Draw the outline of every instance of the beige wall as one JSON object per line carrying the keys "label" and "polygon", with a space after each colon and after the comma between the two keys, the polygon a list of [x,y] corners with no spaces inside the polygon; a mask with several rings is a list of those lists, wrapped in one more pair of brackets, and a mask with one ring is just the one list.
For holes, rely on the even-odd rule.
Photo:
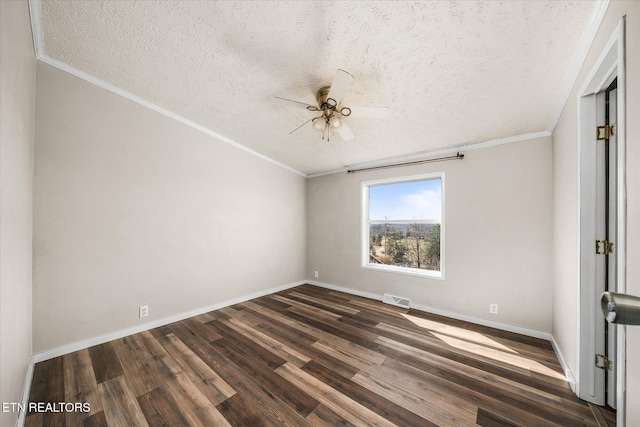
{"label": "beige wall", "polygon": [[[622,17],[626,15],[626,55],[627,113],[627,227],[627,290],[629,294],[640,295],[640,243],[640,231],[640,170],[638,163],[640,156],[640,58],[640,1],[612,1],[556,128],[553,134],[554,210],[554,281],[553,334],[572,371],[576,373],[577,361],[577,328],[578,258],[577,254],[578,224],[578,195],[577,96],[578,91],[584,83],[594,64]],[[626,426],[640,426],[640,338],[640,327],[628,327],[627,368],[627,411]]]}
{"label": "beige wall", "polygon": [[[469,151],[464,160],[353,174],[338,174],[310,179],[308,186],[308,277],[313,278],[313,271],[319,271],[318,281],[359,291],[379,294],[388,293],[411,298],[412,303],[458,314],[547,333],[551,332],[551,226],[552,222],[551,173],[551,152],[550,137]],[[436,171],[445,171],[445,281],[370,270],[360,268],[360,182],[389,177],[405,176]],[[488,314],[490,303],[499,303],[498,316]]]}
{"label": "beige wall", "polygon": [[[34,219],[34,352],[38,353],[223,302],[298,281],[305,278],[306,179],[55,68],[39,62],[35,154]],[[138,306],[149,305],[149,318],[138,319]]]}
{"label": "beige wall", "polygon": [[[0,213],[0,402],[20,402],[32,350],[32,224],[33,142],[34,134],[36,70],[27,1],[0,1]],[[18,414],[9,412],[0,414],[0,425],[5,426],[15,425]]]}

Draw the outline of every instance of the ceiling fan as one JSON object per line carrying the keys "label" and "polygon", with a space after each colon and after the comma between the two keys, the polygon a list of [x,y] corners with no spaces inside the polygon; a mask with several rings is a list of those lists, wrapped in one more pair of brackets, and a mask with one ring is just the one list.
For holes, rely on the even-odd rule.
{"label": "ceiling fan", "polygon": [[274,96],[272,101],[277,104],[293,107],[304,108],[312,112],[317,112],[321,114],[309,120],[290,132],[291,134],[310,123],[316,129],[322,131],[322,138],[330,142],[331,131],[337,131],[345,141],[353,140],[354,135],[344,121],[344,117],[361,117],[383,119],[388,118],[389,112],[389,107],[376,107],[356,106],[348,107],[342,104],[342,100],[353,80],[353,76],[344,70],[338,69],[331,85],[321,87],[316,94],[317,105],[311,105],[307,103]]}

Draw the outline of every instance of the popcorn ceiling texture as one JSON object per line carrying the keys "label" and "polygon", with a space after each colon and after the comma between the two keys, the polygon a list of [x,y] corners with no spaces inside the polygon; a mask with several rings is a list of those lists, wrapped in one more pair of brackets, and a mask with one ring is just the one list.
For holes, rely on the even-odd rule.
{"label": "popcorn ceiling texture", "polygon": [[[595,2],[573,1],[402,2],[232,1],[42,1],[42,11],[45,54],[161,106],[296,169],[310,174],[368,161],[545,130],[553,112],[573,58],[595,6]],[[288,132],[314,116],[310,112],[273,106],[269,100],[275,95],[315,104],[314,91],[332,81],[336,68],[347,70],[356,78],[344,101],[344,105],[383,105],[391,107],[391,119],[382,121],[351,117],[346,120],[357,138],[345,143],[338,135],[328,143],[309,127],[288,136]]]}

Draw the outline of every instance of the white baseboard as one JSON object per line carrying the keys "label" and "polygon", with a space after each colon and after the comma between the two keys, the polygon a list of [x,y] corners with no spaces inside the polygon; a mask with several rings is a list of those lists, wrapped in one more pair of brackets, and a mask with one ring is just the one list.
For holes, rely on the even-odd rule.
{"label": "white baseboard", "polygon": [[558,345],[554,337],[551,335],[551,343],[555,353],[559,361],[564,373],[567,380],[573,392],[576,393],[576,382],[575,377],[572,372]]}
{"label": "white baseboard", "polygon": [[[411,307],[417,310],[426,312],[451,318],[494,328],[532,337],[550,341],[553,336],[549,333],[543,332],[506,324],[486,320],[465,315],[458,313],[446,311],[423,305],[411,303]],[[368,298],[382,301],[383,295],[361,291],[316,281],[307,281],[307,283],[321,287],[351,294]]]}
{"label": "white baseboard", "polygon": [[158,320],[122,330],[116,331],[96,337],[59,347],[40,353],[34,354],[31,362],[36,363],[50,359],[117,339],[179,321],[215,310],[226,307],[287,289],[307,283],[307,281],[298,281],[248,295],[243,296],[187,312],[163,318]]}
{"label": "white baseboard", "polygon": [[[35,362],[33,355],[30,359],[28,368],[26,373],[21,400],[22,407],[26,408],[28,404],[33,376]],[[25,423],[26,419],[26,411],[20,411],[18,417],[16,425],[18,427],[23,427]]]}

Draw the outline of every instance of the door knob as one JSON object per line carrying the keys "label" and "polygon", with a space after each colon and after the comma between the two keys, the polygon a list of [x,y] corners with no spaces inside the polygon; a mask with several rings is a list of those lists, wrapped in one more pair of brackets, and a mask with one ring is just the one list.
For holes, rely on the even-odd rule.
{"label": "door knob", "polygon": [[609,292],[604,292],[601,296],[601,309],[607,321],[615,324],[636,325],[640,325],[640,297],[617,293]]}

